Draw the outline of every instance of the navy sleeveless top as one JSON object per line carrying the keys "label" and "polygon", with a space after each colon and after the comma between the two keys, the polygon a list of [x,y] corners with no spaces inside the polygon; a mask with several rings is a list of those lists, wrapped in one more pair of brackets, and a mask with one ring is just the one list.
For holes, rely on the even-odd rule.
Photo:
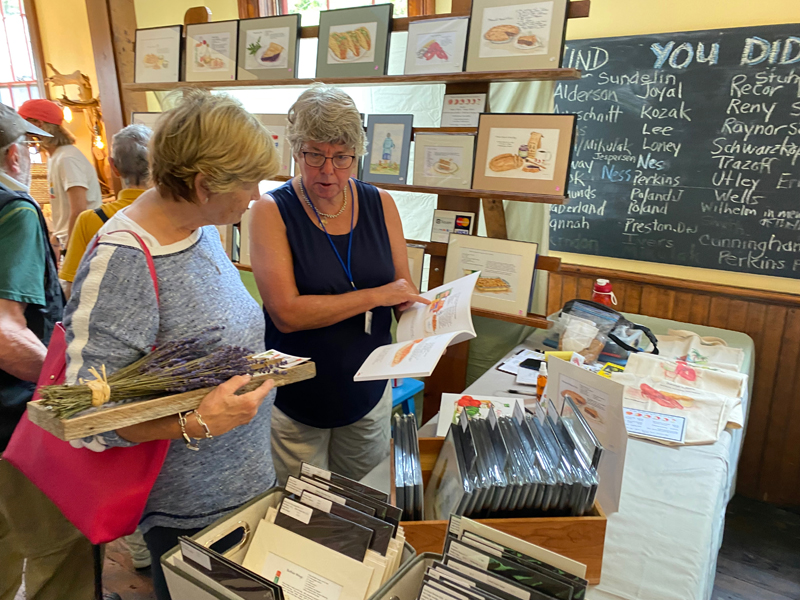
{"label": "navy sleeveless top", "polygon": [[[391,342],[391,307],[372,308],[373,316],[371,334],[365,333],[365,315],[360,314],[327,327],[284,334],[277,329],[266,310],[264,314],[266,323],[265,346],[296,356],[309,357],[316,363],[317,376],[313,379],[278,388],[275,406],[296,421],[316,428],[333,428],[349,425],[361,419],[375,407],[385,390],[387,381],[353,382],[354,375],[372,351]],[[329,295],[349,293],[352,287],[325,234],[308,216],[291,183],[287,183],[269,193],[276,202],[284,222],[293,260],[294,275],[300,295]],[[353,230],[351,267],[354,283],[358,290],[378,287],[393,282],[395,274],[388,232],[385,223],[382,203],[377,187],[352,179],[357,190],[359,207],[358,219]],[[349,234],[330,236],[346,265]]]}

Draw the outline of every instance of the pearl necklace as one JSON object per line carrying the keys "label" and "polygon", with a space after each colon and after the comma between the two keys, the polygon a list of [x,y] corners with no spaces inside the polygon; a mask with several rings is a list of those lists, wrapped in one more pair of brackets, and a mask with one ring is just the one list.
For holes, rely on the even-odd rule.
{"label": "pearl necklace", "polygon": [[327,220],[336,218],[343,214],[347,206],[347,202],[346,185],[343,191],[343,203],[337,214],[328,214],[316,209],[308,197],[302,181],[302,177],[299,177],[299,186],[304,200],[311,209],[316,212],[321,218],[323,225],[327,223]]}

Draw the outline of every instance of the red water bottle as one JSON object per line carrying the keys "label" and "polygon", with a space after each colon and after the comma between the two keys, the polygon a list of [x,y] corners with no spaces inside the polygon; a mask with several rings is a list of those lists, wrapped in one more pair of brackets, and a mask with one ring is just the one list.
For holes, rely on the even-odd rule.
{"label": "red water bottle", "polygon": [[613,292],[611,284],[607,279],[597,279],[594,284],[592,296],[592,301],[611,307],[617,304],[617,300]]}

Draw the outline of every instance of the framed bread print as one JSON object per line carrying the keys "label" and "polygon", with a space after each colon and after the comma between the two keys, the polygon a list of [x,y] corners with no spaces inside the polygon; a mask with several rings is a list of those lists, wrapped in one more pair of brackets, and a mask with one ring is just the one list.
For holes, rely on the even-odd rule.
{"label": "framed bread print", "polygon": [[472,299],[472,307],[520,316],[527,316],[538,248],[539,244],[451,233],[448,245],[444,279],[446,283],[480,271]]}
{"label": "framed bread print", "polygon": [[186,32],[184,58],[184,79],[188,82],[221,81],[236,80],[236,75],[238,20],[205,23],[186,25]]}
{"label": "framed bread print", "polygon": [[559,68],[561,64],[569,0],[473,0],[466,70],[471,72]]}
{"label": "framed bread print", "polygon": [[470,189],[472,174],[475,139],[475,134],[417,133],[415,137],[414,168],[414,184],[418,185],[457,189]]}
{"label": "framed bread print", "polygon": [[178,82],[180,77],[180,54],[183,25],[142,29],[135,30],[135,68],[134,79],[135,83],[161,83]]}
{"label": "framed bread print", "polygon": [[300,14],[239,20],[237,80],[265,80],[297,78],[298,47],[300,21]]}
{"label": "framed bread print", "polygon": [[389,37],[393,7],[391,3],[320,12],[316,75],[319,78],[382,76],[386,74]]}
{"label": "framed bread print", "polygon": [[287,115],[283,114],[255,114],[254,116],[270,131],[276,149],[280,158],[280,168],[278,176],[291,176],[291,164],[292,160],[291,147],[286,139],[287,119]]}
{"label": "framed bread print", "polygon": [[413,115],[369,115],[367,131],[367,151],[362,169],[362,181],[377,183],[384,183],[407,184],[407,178],[410,146],[413,123]]}
{"label": "framed bread print", "polygon": [[432,74],[462,72],[464,68],[467,36],[469,24],[469,17],[458,17],[409,22],[408,27],[408,39],[404,74]]}
{"label": "framed bread print", "polygon": [[536,194],[566,196],[567,187],[576,119],[575,115],[563,114],[484,114],[480,114],[472,189],[518,192]]}

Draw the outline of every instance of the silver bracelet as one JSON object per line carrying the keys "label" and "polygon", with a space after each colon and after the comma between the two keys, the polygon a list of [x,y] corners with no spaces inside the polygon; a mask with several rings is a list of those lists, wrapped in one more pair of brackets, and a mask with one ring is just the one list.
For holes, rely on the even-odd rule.
{"label": "silver bracelet", "polygon": [[192,439],[186,432],[186,427],[187,423],[186,416],[195,411],[189,411],[185,413],[178,413],[178,417],[182,435],[188,449],[194,451],[200,450],[199,444],[197,446],[197,441]]}
{"label": "silver bracelet", "polygon": [[214,437],[210,432],[209,428],[202,418],[199,412],[195,410],[196,411],[192,411],[198,424],[202,426],[205,432],[205,439],[210,439]]}

